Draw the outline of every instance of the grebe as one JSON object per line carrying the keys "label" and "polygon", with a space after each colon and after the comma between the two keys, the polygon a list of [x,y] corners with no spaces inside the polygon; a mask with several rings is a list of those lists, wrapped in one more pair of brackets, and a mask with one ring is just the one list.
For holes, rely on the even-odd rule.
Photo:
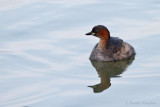
{"label": "grebe", "polygon": [[100,38],[100,40],[98,44],[96,44],[92,51],[89,59],[95,61],[104,61],[108,62],[120,60],[128,59],[135,55],[135,51],[133,47],[127,43],[125,42],[122,41],[124,40],[117,38],[119,37],[110,37],[110,33],[108,29],[104,26],[102,25],[98,25],[94,27],[93,27],[92,31],[86,34],[87,35],[92,35]]}

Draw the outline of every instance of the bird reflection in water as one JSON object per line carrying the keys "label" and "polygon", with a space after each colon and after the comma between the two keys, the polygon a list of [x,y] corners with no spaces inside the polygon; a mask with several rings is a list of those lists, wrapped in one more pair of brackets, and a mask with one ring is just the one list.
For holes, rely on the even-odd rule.
{"label": "bird reflection in water", "polygon": [[118,76],[126,70],[129,65],[133,62],[134,58],[134,57],[131,58],[126,60],[111,62],[103,62],[91,61],[91,62],[93,66],[96,70],[98,74],[101,79],[101,82],[98,84],[91,86],[87,86],[93,88],[94,93],[98,93],[104,91],[104,90],[109,88],[111,85],[110,78],[113,77],[120,77],[122,76]]}

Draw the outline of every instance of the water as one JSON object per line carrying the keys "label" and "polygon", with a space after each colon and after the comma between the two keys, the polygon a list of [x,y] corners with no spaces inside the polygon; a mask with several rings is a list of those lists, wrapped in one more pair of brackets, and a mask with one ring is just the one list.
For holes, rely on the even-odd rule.
{"label": "water", "polygon": [[[133,0],[129,1],[125,0],[121,1],[97,0],[60,0],[53,0],[55,1],[47,0],[44,1],[40,0],[0,0],[0,38],[0,103],[0,107],[71,107],[105,107],[107,106],[111,107],[124,106],[128,107],[137,106],[144,107],[148,106],[155,107],[159,107],[160,95],[159,91],[160,87],[159,83],[160,79],[160,75],[159,71],[160,67],[160,30],[160,2],[157,0]],[[98,38],[92,37],[86,37],[84,34],[90,31],[93,26],[98,24],[102,24],[107,26],[110,31],[112,36],[117,36],[121,38],[134,46],[137,54],[134,58],[128,61],[121,61],[114,64],[90,62],[88,58],[93,47],[98,42]]]}

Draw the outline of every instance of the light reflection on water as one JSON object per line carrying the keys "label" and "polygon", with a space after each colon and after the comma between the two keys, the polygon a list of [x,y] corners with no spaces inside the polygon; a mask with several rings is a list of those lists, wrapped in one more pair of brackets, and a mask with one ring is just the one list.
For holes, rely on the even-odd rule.
{"label": "light reflection on water", "polygon": [[[119,1],[97,0],[60,0],[53,0],[55,1],[47,0],[44,1],[40,0],[0,0],[0,18],[1,22],[0,27],[0,67],[1,65],[0,74],[0,107],[19,107],[23,106],[44,107],[51,107],[55,106],[59,107],[74,106],[84,107],[98,106],[102,107],[109,106],[133,106],[133,102],[143,101],[148,102],[154,102],[154,106],[159,106],[159,92],[160,88],[158,83],[160,74],[159,72],[160,64],[160,49],[159,44],[160,36],[160,2],[157,0],[126,1],[128,0]],[[98,41],[98,39],[93,37],[86,37],[84,34],[92,29],[91,28],[99,23],[107,26],[110,31],[112,36],[118,36],[133,45],[137,53],[134,61],[127,69],[124,73],[120,74],[121,78],[104,78],[113,85],[102,92],[98,94],[94,94],[89,86],[98,83],[100,78],[98,76],[96,71],[88,59],[89,54],[94,46]],[[141,107],[146,106],[145,104],[140,104]],[[125,68],[125,65],[120,67]],[[103,76],[101,73],[98,74]]]}

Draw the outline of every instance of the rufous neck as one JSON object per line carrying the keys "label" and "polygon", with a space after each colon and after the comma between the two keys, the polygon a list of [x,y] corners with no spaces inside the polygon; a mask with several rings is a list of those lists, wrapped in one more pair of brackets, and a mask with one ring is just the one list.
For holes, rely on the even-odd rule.
{"label": "rufous neck", "polygon": [[108,39],[100,39],[99,43],[98,44],[97,49],[106,50],[107,46]]}
{"label": "rufous neck", "polygon": [[107,49],[106,48],[107,43],[110,38],[110,34],[108,30],[104,29],[98,32],[98,36],[100,39],[99,44],[98,42],[98,47],[96,48],[103,50]]}

